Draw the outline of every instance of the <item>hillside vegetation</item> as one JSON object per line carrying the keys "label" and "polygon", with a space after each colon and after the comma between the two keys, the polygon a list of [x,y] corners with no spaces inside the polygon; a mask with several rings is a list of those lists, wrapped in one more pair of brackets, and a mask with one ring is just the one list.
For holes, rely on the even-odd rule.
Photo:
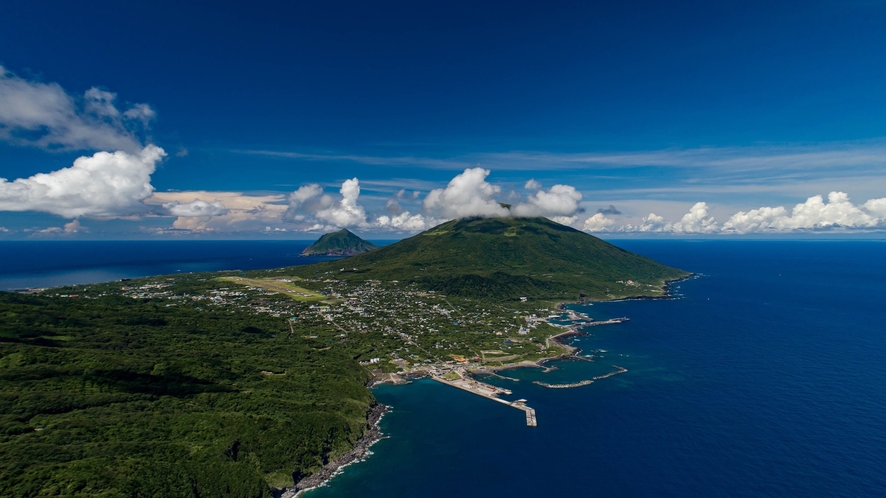
{"label": "hillside vegetation", "polygon": [[522,296],[545,299],[577,300],[581,298],[602,299],[632,296],[649,296],[662,295],[662,287],[668,281],[687,276],[687,272],[660,264],[650,259],[624,250],[590,235],[544,218],[472,218],[447,222],[420,234],[374,251],[343,260],[293,268],[292,273],[307,277],[328,272],[337,274],[336,278],[351,280],[377,279],[421,283],[429,289],[453,295],[490,297],[511,299]]}
{"label": "hillside vegetation", "polygon": [[344,353],[301,340],[287,339],[288,328],[283,319],[240,311],[210,310],[160,299],[147,300],[108,296],[91,299],[30,296],[0,292],[0,497],[91,496],[116,497],[270,497],[271,486],[284,486],[320,468],[332,457],[348,451],[367,428],[366,416],[374,400],[366,385],[370,374]]}

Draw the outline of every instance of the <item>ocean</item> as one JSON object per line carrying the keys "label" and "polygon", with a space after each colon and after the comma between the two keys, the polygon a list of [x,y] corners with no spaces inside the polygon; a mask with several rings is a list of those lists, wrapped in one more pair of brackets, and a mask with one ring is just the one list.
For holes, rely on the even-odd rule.
{"label": "ocean", "polygon": [[310,263],[331,258],[298,256],[311,242],[297,241],[189,241],[0,241],[0,290],[33,288],[92,283],[165,274],[239,269],[244,270],[281,267]]}
{"label": "ocean", "polygon": [[[549,373],[527,367],[502,373],[519,381],[494,378],[483,379],[507,388],[537,411],[538,427],[527,427],[523,412],[425,379],[406,386],[375,387],[375,397],[393,408],[380,425],[387,437],[373,446],[374,456],[348,467],[328,485],[305,494],[309,498],[368,496],[408,497],[591,496],[886,496],[886,311],[886,241],[757,241],[621,240],[616,245],[701,275],[673,287],[678,299],[598,303],[574,308],[598,319],[627,316],[630,322],[591,328],[588,335],[572,341],[595,361],[566,360],[551,363],[559,368]],[[28,287],[187,271],[285,266],[307,261],[296,256],[305,245],[291,242],[190,242],[0,243],[0,288]],[[572,383],[614,370],[616,364],[628,372],[572,389],[548,389],[531,382]]]}
{"label": "ocean", "polygon": [[[536,369],[510,370],[503,374],[520,380],[485,379],[514,391],[510,399],[525,398],[536,411],[539,427],[526,427],[523,412],[425,379],[406,386],[380,386],[373,391],[380,401],[393,407],[380,426],[388,437],[373,446],[374,456],[349,467],[327,486],[308,493],[307,498],[367,496],[407,497],[602,496],[624,497],[797,496],[886,496],[886,257],[886,242],[670,241],[616,241],[622,247],[703,275],[675,286],[679,300],[610,302],[575,308],[597,318],[629,316],[630,322],[589,329],[590,335],[572,342],[587,354],[600,349],[594,362],[560,361],[558,370],[545,374]],[[612,370],[617,364],[629,372],[574,389],[550,389],[530,383],[533,379],[553,384],[575,382]]]}

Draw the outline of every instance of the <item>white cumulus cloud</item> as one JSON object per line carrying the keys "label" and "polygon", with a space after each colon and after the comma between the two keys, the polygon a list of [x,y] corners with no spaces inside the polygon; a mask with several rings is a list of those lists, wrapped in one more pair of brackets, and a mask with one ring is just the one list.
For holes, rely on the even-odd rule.
{"label": "white cumulus cloud", "polygon": [[362,225],[366,224],[366,211],[358,202],[360,191],[359,181],[356,177],[343,182],[340,191],[342,198],[338,201],[329,206],[319,210],[313,213],[316,218],[336,227],[349,227]]}
{"label": "white cumulus cloud", "polygon": [[542,188],[542,184],[534,179],[530,179],[525,183],[524,188],[526,190],[539,190]]}
{"label": "white cumulus cloud", "polygon": [[81,232],[88,231],[88,228],[82,226],[79,220],[75,219],[70,222],[64,225],[63,229],[65,233],[76,233]]}
{"label": "white cumulus cloud", "polygon": [[874,216],[882,219],[886,217],[886,198],[882,198],[878,199],[873,199],[869,200],[862,205],[863,210],[864,209]]}
{"label": "white cumulus cloud", "polygon": [[142,148],[141,144],[135,133],[138,125],[145,126],[156,113],[146,104],[135,104],[122,112],[115,106],[116,94],[96,88],[89,89],[80,97],[71,96],[59,84],[30,81],[19,77],[0,66],[0,139],[22,145],[30,145],[55,150],[123,150],[134,154]]}
{"label": "white cumulus cloud", "polygon": [[[365,227],[369,226],[366,209],[358,202],[361,190],[359,181],[356,177],[343,182],[339,191],[341,198],[336,198],[331,195],[323,193],[323,188],[317,184],[303,185],[289,195],[289,204],[283,217],[285,221],[299,223],[305,226],[304,230],[308,231],[317,230],[321,227],[339,228],[344,227]],[[390,199],[387,208],[396,212],[400,206],[395,199]],[[402,208],[396,214],[403,213]]]}
{"label": "white cumulus cloud", "polygon": [[746,233],[762,231],[772,229],[779,225],[789,217],[786,208],[782,206],[776,207],[763,207],[745,212],[741,211],[733,215],[723,224],[723,229],[729,231],[734,231],[740,233]]}
{"label": "white cumulus cloud", "polygon": [[666,223],[663,217],[659,216],[654,213],[650,213],[648,216],[642,219],[642,222],[639,227],[639,231],[660,231],[665,227]]}
{"label": "white cumulus cloud", "polygon": [[745,212],[737,212],[723,226],[724,230],[741,233],[764,231],[781,231],[823,229],[836,227],[849,228],[867,228],[877,226],[880,221],[877,216],[880,212],[880,208],[886,206],[886,199],[870,200],[862,206],[869,214],[853,204],[845,192],[830,192],[827,204],[821,195],[810,197],[804,203],[796,204],[790,213],[783,207],[763,207]]}
{"label": "white cumulus cloud", "polygon": [[597,213],[585,220],[583,227],[584,230],[590,232],[598,232],[607,231],[614,223],[614,221],[605,217],[602,213]]}
{"label": "white cumulus cloud", "polygon": [[678,233],[713,233],[718,231],[719,227],[714,218],[708,216],[708,205],[704,202],[698,202],[691,207],[689,213],[683,216],[679,222],[666,225],[663,231],[672,231]]}
{"label": "white cumulus cloud", "polygon": [[674,233],[679,234],[701,234],[724,233],[738,234],[784,232],[806,230],[861,229],[886,228],[886,198],[872,199],[858,206],[853,204],[846,193],[834,191],[825,198],[820,195],[813,196],[789,209],[783,206],[765,207],[737,212],[720,226],[710,214],[708,205],[702,201],[697,203],[677,222],[668,222],[662,217],[651,213],[638,224],[625,224],[617,227],[612,223],[603,223],[602,212],[586,220],[584,229],[590,231]]}
{"label": "white cumulus cloud", "polygon": [[474,216],[487,217],[502,217],[510,215],[508,209],[502,206],[494,198],[501,192],[501,188],[486,182],[486,177],[490,174],[489,170],[477,167],[466,169],[451,180],[445,189],[434,189],[424,198],[423,205],[426,212],[432,216],[447,219],[461,218]]}
{"label": "white cumulus cloud", "polygon": [[71,167],[12,181],[0,178],[0,211],[40,211],[71,218],[83,216],[104,217],[123,216],[142,213],[146,208],[142,202],[154,192],[150,176],[155,170],[156,163],[165,155],[163,149],[154,145],[149,145],[137,153],[117,152],[100,152],[76,159]]}
{"label": "white cumulus cloud", "polygon": [[196,199],[189,203],[182,204],[177,201],[161,204],[172,216],[187,217],[193,217],[220,216],[225,214],[229,211],[222,202],[217,199],[212,202],[208,202],[198,199]]}
{"label": "white cumulus cloud", "polygon": [[423,231],[439,223],[439,221],[426,218],[420,214],[412,214],[407,211],[405,211],[395,216],[390,216],[384,215],[377,218],[374,224],[374,228],[387,229],[409,232]]}
{"label": "white cumulus cloud", "polygon": [[653,213],[651,213],[646,217],[642,218],[641,223],[636,225],[630,224],[626,224],[615,228],[614,230],[621,232],[662,232],[667,224],[664,218]]}
{"label": "white cumulus cloud", "polygon": [[559,184],[551,187],[548,191],[540,190],[528,197],[527,201],[513,206],[511,210],[515,216],[544,216],[548,217],[567,216],[574,216],[579,210],[579,203],[583,196],[573,186]]}
{"label": "white cumulus cloud", "polygon": [[678,222],[668,222],[661,216],[651,213],[642,219],[640,224],[627,224],[613,228],[613,231],[626,232],[667,232],[685,234],[706,234],[718,232],[720,228],[713,216],[708,216],[708,205],[704,202],[697,202],[690,209]]}
{"label": "white cumulus cloud", "polygon": [[309,200],[320,196],[323,192],[322,187],[317,184],[307,184],[300,187],[289,195],[289,200],[290,206],[294,209],[298,209]]}

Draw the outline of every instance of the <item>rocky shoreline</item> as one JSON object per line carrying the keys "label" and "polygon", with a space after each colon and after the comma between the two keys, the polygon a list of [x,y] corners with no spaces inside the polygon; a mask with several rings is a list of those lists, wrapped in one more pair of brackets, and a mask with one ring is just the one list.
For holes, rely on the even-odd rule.
{"label": "rocky shoreline", "polygon": [[389,410],[387,406],[377,402],[371,409],[368,418],[369,430],[357,441],[353,449],[328,463],[317,472],[300,480],[294,487],[281,490],[280,494],[274,494],[279,498],[295,498],[304,492],[321,486],[340,473],[342,468],[365,458],[371,454],[370,447],[384,437],[379,428],[379,423],[382,418]]}

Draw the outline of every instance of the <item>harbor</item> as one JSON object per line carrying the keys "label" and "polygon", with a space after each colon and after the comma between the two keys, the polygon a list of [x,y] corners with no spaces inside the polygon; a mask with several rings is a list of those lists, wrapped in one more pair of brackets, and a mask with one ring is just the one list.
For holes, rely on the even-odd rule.
{"label": "harbor", "polygon": [[512,402],[499,398],[500,394],[509,395],[513,393],[510,390],[498,387],[472,379],[463,377],[448,379],[438,375],[431,375],[431,379],[436,381],[506,405],[525,412],[526,418],[526,425],[530,427],[537,427],[537,420],[535,410],[525,404],[526,399],[520,399]]}
{"label": "harbor", "polygon": [[[506,405],[524,412],[526,416],[526,425],[532,427],[537,427],[537,419],[535,410],[527,405],[525,399],[509,401],[500,398],[501,395],[511,395],[512,391],[508,389],[481,382],[473,378],[462,367],[454,370],[443,370],[431,369],[427,373],[433,380]],[[602,325],[618,324],[628,321],[627,316],[600,321],[596,321],[585,314],[570,310],[567,317],[574,322],[566,327],[564,332],[548,337],[545,342],[547,347],[551,347],[553,343],[566,350],[568,356],[577,359],[592,361],[575,355],[580,351],[577,347],[568,344],[563,340],[568,337],[588,334],[581,328]],[[614,366],[616,370],[612,372],[594,377],[590,379],[568,384],[553,384],[537,381],[532,383],[545,387],[558,389],[580,387],[592,384],[596,381],[627,372],[624,367]],[[513,381],[520,380],[514,378],[501,376],[493,371],[489,375]],[[550,323],[551,316],[547,318],[534,318],[534,320]]]}

